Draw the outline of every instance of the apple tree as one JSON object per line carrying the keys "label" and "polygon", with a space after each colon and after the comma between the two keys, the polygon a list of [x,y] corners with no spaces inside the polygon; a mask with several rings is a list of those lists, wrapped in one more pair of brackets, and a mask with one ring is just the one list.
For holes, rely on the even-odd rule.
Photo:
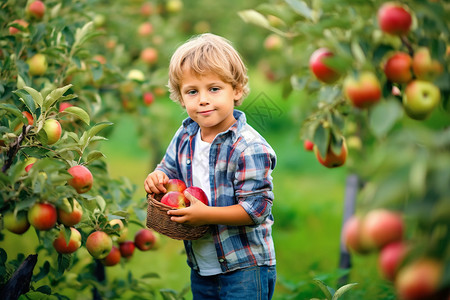
{"label": "apple tree", "polygon": [[[278,55],[268,58],[264,71],[271,70],[271,77],[283,82],[285,95],[294,90],[301,94],[298,107],[301,117],[300,131],[306,149],[313,151],[318,162],[329,168],[344,166],[358,181],[356,212],[345,221],[343,236],[346,248],[358,255],[378,252],[382,276],[390,281],[400,299],[444,299],[450,291],[449,221],[450,211],[450,134],[449,130],[450,90],[450,23],[448,19],[450,5],[444,1],[311,1],[287,0],[262,3],[254,9],[240,11],[240,16],[245,22],[268,29],[268,37],[276,34],[284,46],[276,48]],[[421,271],[428,279],[422,282]]]}
{"label": "apple tree", "polygon": [[[142,295],[154,296],[155,290],[145,279],[137,280],[130,274],[125,285],[114,282],[105,287],[104,266],[116,265],[122,258],[130,257],[130,250],[110,251],[119,248],[126,237],[128,223],[132,222],[144,228],[146,215],[146,202],[136,203],[133,199],[136,188],[127,178],[113,179],[108,173],[108,162],[100,148],[112,131],[113,121],[129,111],[117,93],[143,96],[142,92],[150,86],[144,76],[150,71],[138,72],[114,62],[107,62],[94,45],[107,35],[102,25],[103,19],[94,13],[89,13],[90,2],[77,3],[54,1],[6,1],[1,4],[0,72],[0,157],[2,169],[0,173],[0,243],[0,298],[15,299],[26,292],[29,297],[40,297],[44,294],[66,298],[57,292],[63,289],[84,290],[93,288],[94,294],[117,293],[131,288]],[[28,256],[21,254],[16,258],[8,256],[6,240],[11,234],[24,236],[34,230],[39,242],[33,254]],[[145,252],[154,246],[140,246],[152,238],[155,245],[157,237],[148,235],[139,245]],[[150,96],[145,102],[141,102],[134,109],[146,107],[154,101]],[[114,56],[123,58],[129,53],[123,50]],[[102,239],[89,236],[97,232],[103,233]],[[121,84],[130,84],[132,89],[123,91]],[[74,268],[81,270],[78,275],[68,271]],[[33,250],[23,248],[23,254]],[[151,85],[161,86],[160,80]],[[158,274],[147,274],[150,279]],[[88,250],[80,253],[80,247]]]}

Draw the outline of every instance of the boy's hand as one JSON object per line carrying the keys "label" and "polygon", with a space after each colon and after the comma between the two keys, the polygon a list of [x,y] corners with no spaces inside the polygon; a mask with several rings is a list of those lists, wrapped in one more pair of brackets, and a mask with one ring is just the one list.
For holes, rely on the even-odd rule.
{"label": "boy's hand", "polygon": [[180,223],[185,223],[194,226],[199,226],[204,225],[209,223],[204,217],[208,215],[206,211],[210,208],[199,200],[193,197],[189,199],[191,203],[189,207],[180,209],[170,210],[166,213],[171,216],[171,220]]}
{"label": "boy's hand", "polygon": [[168,182],[169,178],[165,173],[159,170],[155,170],[155,171],[149,174],[146,179],[144,183],[144,187],[146,192],[150,194],[153,193],[157,194],[166,192],[166,188],[163,186]]}

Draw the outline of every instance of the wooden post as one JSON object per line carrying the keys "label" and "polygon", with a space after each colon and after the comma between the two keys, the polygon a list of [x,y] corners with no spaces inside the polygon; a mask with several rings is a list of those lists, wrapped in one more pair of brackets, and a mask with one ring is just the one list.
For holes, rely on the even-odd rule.
{"label": "wooden post", "polygon": [[[356,198],[361,185],[359,177],[355,174],[351,174],[347,176],[346,182],[344,203],[343,220],[341,230],[340,248],[339,269],[350,269],[352,265],[351,260],[351,255],[347,249],[343,242],[342,235],[342,230],[345,223],[350,217],[354,214],[356,205]],[[345,275],[338,279],[338,287],[345,285],[348,281],[348,275]]]}
{"label": "wooden post", "polygon": [[34,268],[37,262],[37,254],[32,254],[27,257],[13,274],[8,281],[0,291],[0,299],[16,300],[23,294],[27,293],[30,289],[30,284],[33,273]]}

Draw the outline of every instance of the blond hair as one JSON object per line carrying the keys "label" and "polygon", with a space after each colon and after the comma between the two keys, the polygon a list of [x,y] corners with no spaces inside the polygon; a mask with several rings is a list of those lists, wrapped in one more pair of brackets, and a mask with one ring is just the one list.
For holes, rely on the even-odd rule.
{"label": "blond hair", "polygon": [[181,102],[181,97],[180,86],[182,79],[183,71],[183,67],[186,66],[195,74],[199,76],[212,72],[220,77],[223,81],[232,85],[233,89],[242,90],[242,97],[235,101],[235,106],[240,105],[249,92],[247,70],[239,54],[233,47],[229,41],[222,37],[209,33],[205,33],[192,38],[178,48],[173,55],[170,61],[168,86],[171,99],[176,102]]}

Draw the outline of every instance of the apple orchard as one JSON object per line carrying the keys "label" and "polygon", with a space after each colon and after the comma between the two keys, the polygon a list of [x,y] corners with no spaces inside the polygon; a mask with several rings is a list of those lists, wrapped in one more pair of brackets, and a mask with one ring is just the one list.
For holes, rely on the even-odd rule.
{"label": "apple orchard", "polygon": [[[138,120],[145,146],[151,151],[153,168],[164,149],[163,137],[174,134],[164,123],[172,113],[155,105],[159,100],[166,101],[167,63],[174,48],[191,35],[210,30],[212,25],[202,21],[189,25],[198,8],[180,0],[158,1],[117,1],[113,3],[28,0],[3,2],[1,6],[0,155],[2,165],[0,207],[0,298],[15,299],[24,294],[30,298],[68,299],[79,291],[92,290],[92,297],[119,299],[126,290],[128,298],[182,299],[188,292],[154,288],[147,280],[159,276],[151,271],[136,279],[131,270],[126,281],[105,280],[105,268],[127,264],[136,251],[158,250],[162,237],[146,226],[146,200],[134,201],[136,188],[127,178],[111,178],[108,168],[109,160],[100,149],[114,130],[114,125],[125,113]],[[343,168],[358,180],[355,209],[343,222],[341,241],[352,256],[363,259],[376,256],[379,275],[389,286],[390,299],[448,299],[450,291],[450,50],[450,4],[445,1],[311,1],[257,1],[235,13],[248,30],[255,30],[256,52],[264,52],[265,60],[256,67],[270,80],[282,86],[283,97],[301,93],[301,100],[293,104],[301,145],[320,165],[323,173]],[[14,257],[9,256],[6,245],[10,236],[26,237],[31,232],[38,238],[38,246]],[[349,298],[356,289],[364,290],[365,282],[345,285],[336,291],[316,280],[326,298],[334,300],[345,292]],[[301,292],[280,290],[277,299],[302,299]],[[169,200],[177,205],[184,196],[179,192]],[[236,41],[248,40],[244,33],[234,33]],[[130,223],[140,228],[134,232],[129,231]],[[79,273],[75,279],[71,277],[73,268]],[[201,0],[198,5],[212,6]],[[110,16],[124,14],[122,19]],[[225,25],[224,32],[233,30]]]}

